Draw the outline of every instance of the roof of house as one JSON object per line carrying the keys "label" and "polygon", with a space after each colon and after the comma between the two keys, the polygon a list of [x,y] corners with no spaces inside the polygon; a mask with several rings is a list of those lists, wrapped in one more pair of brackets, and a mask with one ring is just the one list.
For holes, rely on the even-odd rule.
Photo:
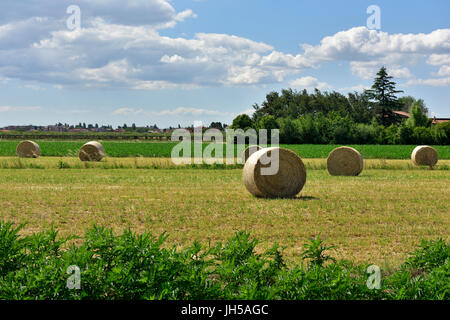
{"label": "roof of house", "polygon": [[[450,118],[437,118],[435,117],[430,119],[432,119],[432,124],[437,124],[441,123],[448,122],[450,121]],[[407,112],[403,111],[393,111],[394,114],[400,115],[400,116],[409,118],[410,116],[411,115]]]}
{"label": "roof of house", "polygon": [[450,118],[438,118],[434,117],[432,121],[432,124],[437,124],[441,123],[448,122],[450,121]]}
{"label": "roof of house", "polygon": [[408,117],[409,119],[410,115],[408,112],[400,111],[394,111],[392,112],[398,115],[402,115],[400,116]]}

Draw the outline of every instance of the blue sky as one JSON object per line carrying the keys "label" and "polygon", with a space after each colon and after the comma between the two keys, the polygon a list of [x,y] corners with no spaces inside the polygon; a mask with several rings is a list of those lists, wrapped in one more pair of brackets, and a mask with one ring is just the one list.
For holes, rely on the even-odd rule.
{"label": "blue sky", "polygon": [[[212,121],[230,122],[238,113],[250,113],[254,103],[261,103],[268,92],[284,88],[334,90],[344,93],[369,87],[377,70],[384,64],[405,94],[424,99],[433,116],[450,117],[450,2],[445,0],[415,1],[348,1],[182,0],[136,0],[132,1],[108,0],[95,1],[81,0],[22,0],[3,0],[0,15],[0,126],[13,124],[92,123],[119,125],[124,123],[141,125],[156,124],[161,127],[188,125],[198,120],[208,124]],[[381,30],[369,30],[366,23],[368,16],[366,10],[369,5],[378,5],[381,13]],[[70,15],[65,11],[70,4],[80,7],[80,28],[70,30],[66,24]]]}

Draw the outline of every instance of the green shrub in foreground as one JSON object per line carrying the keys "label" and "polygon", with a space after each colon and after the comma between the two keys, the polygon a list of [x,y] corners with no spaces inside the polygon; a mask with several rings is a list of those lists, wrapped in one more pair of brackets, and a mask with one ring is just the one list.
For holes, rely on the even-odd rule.
{"label": "green shrub in foreground", "polygon": [[[450,299],[450,246],[441,239],[422,243],[419,249],[392,275],[382,275],[381,289],[369,289],[367,285],[367,265],[355,265],[346,261],[337,261],[325,252],[332,248],[326,246],[317,238],[306,244],[302,262],[294,268],[288,268],[283,260],[282,249],[276,245],[261,254],[254,253],[257,241],[244,232],[238,232],[226,242],[207,248],[196,242],[189,248],[163,247],[167,235],[155,237],[148,233],[137,235],[128,230],[119,235],[106,228],[94,227],[87,232],[79,246],[67,243],[71,238],[61,239],[53,229],[23,237],[18,234],[22,226],[15,227],[10,223],[0,222],[0,299],[7,299]],[[80,269],[81,289],[69,289],[67,284],[73,275],[71,266],[76,266]]]}

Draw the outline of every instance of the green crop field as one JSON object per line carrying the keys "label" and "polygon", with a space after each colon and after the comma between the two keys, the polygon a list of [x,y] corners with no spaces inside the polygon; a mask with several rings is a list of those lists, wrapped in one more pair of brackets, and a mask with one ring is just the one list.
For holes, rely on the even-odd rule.
{"label": "green crop field", "polygon": [[[135,141],[137,142],[102,141],[106,154],[111,157],[170,157],[172,149],[178,143],[174,142],[147,142]],[[410,159],[411,153],[416,146],[414,145],[349,145],[360,151],[363,157],[367,159]],[[61,157],[68,156],[76,156],[79,149],[84,143],[79,141],[61,141],[35,140],[40,146],[42,156],[57,156]],[[294,151],[303,158],[326,158],[331,151],[339,145],[280,145]],[[15,156],[17,144],[21,141],[0,140],[0,156]],[[450,159],[450,146],[434,146],[438,152],[440,159]],[[205,143],[203,149],[209,144]]]}

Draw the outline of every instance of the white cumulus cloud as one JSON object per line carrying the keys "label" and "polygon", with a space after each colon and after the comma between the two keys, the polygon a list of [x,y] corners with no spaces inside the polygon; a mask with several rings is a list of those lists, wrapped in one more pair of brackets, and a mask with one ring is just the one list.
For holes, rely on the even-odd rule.
{"label": "white cumulus cloud", "polygon": [[348,29],[322,39],[318,45],[302,44],[303,51],[295,54],[281,52],[269,44],[234,35],[211,33],[197,33],[192,38],[163,36],[160,29],[170,28],[188,18],[197,18],[196,13],[189,9],[177,12],[168,0],[135,0],[131,1],[107,0],[96,1],[84,0],[76,1],[81,10],[81,30],[68,30],[65,21],[68,16],[65,10],[72,1],[39,2],[32,0],[16,1],[4,0],[0,20],[0,79],[14,79],[36,83],[48,83],[57,88],[119,88],[137,90],[157,90],[175,88],[188,89],[209,86],[255,86],[285,82],[296,77],[290,84],[294,86],[310,86],[322,89],[332,86],[303,74],[306,70],[319,67],[324,61],[349,61],[352,73],[364,79],[373,78],[380,67],[386,65],[390,74],[402,79],[415,80],[410,68],[421,61],[439,67],[438,75],[447,76],[447,66],[450,59],[450,29],[439,29],[428,33],[406,34],[391,34],[362,27]]}
{"label": "white cumulus cloud", "polygon": [[450,65],[445,65],[441,66],[437,74],[439,76],[450,76]]}
{"label": "white cumulus cloud", "polygon": [[317,79],[317,78],[310,76],[304,76],[306,77],[301,77],[291,81],[289,83],[291,87],[299,89],[312,89],[316,88],[320,90],[327,89],[331,88],[331,85],[327,84],[326,82],[322,82]]}
{"label": "white cumulus cloud", "polygon": [[41,107],[39,106],[0,106],[0,112],[22,112],[37,111],[41,110]]}
{"label": "white cumulus cloud", "polygon": [[215,110],[211,110],[199,108],[185,107],[180,107],[173,109],[166,109],[158,111],[146,111],[143,109],[130,108],[124,107],[126,108],[120,108],[113,111],[111,115],[122,115],[124,116],[141,114],[147,116],[177,116],[186,115],[201,116],[206,115],[213,116],[218,115],[222,116],[225,115],[229,115],[229,113]]}
{"label": "white cumulus cloud", "polygon": [[409,86],[423,85],[427,86],[438,87],[449,86],[450,84],[450,77],[445,77],[447,78],[439,78],[419,79],[413,79],[407,82],[406,85]]}

